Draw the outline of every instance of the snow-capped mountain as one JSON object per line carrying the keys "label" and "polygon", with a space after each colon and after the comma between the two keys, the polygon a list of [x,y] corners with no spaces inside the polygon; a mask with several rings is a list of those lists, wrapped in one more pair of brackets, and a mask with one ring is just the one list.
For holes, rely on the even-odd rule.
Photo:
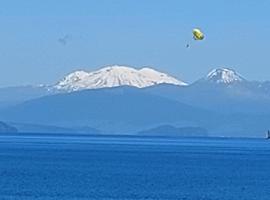
{"label": "snow-capped mountain", "polygon": [[218,69],[214,69],[208,73],[208,74],[205,78],[207,81],[216,83],[229,84],[237,82],[242,82],[246,80],[234,70],[233,69],[225,68],[216,68]]}
{"label": "snow-capped mountain", "polygon": [[89,72],[83,71],[76,71],[68,75],[62,80],[55,85],[56,88],[61,90],[76,91],[78,90],[89,89],[108,88],[120,86],[132,86],[142,88],[150,86],[164,83],[178,85],[187,85],[186,83],[164,73],[162,73],[150,68],[143,68],[138,70],[130,67],[123,66],[119,66],[115,65],[116,66],[111,66],[100,69],[96,71]]}
{"label": "snow-capped mountain", "polygon": [[[201,127],[209,130],[209,136],[242,136],[249,137],[260,136],[265,130],[269,129],[270,107],[270,82],[248,81],[233,70],[226,68],[214,69],[206,76],[187,86],[181,87],[186,84],[166,74],[147,68],[137,69],[121,66],[110,66],[93,72],[77,71],[67,76],[56,85],[43,85],[36,87],[26,87],[0,88],[0,120],[14,123],[20,132],[28,131],[35,132],[42,130],[53,132],[69,130],[73,127],[91,127],[109,134],[116,133],[134,134],[139,131],[162,125],[168,125],[178,127],[184,126]],[[138,87],[116,87],[121,85],[134,86]],[[93,90],[77,91],[92,88]],[[40,125],[49,128],[40,128]],[[95,88],[107,88],[99,90]]]}

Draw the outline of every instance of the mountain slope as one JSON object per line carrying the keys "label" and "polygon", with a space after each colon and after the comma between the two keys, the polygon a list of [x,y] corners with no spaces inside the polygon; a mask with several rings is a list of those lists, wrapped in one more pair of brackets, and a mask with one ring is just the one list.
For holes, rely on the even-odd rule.
{"label": "mountain slope", "polygon": [[[56,88],[38,88],[36,93],[36,88],[30,88],[27,94],[27,88],[7,90],[3,89],[2,100],[18,98],[17,105],[9,104],[10,108],[6,108],[0,112],[0,120],[28,124],[37,124],[69,128],[70,126],[81,127],[92,127],[100,130],[105,133],[136,133],[141,130],[146,130],[166,124],[181,128],[185,126],[207,128],[211,136],[261,136],[265,130],[269,129],[270,107],[270,82],[252,82],[247,80],[231,69],[222,68],[213,70],[203,78],[190,85],[183,87],[182,84],[161,84],[160,73],[148,68],[136,70],[128,68],[126,75],[132,73],[131,78],[128,76],[121,77],[121,81],[100,82],[100,86],[109,88],[96,88],[88,91],[86,87],[65,88],[58,90],[53,90]],[[148,84],[148,82],[141,82],[132,78],[138,75],[138,71],[156,81],[154,85],[141,88],[144,85],[133,87],[126,86],[114,87],[114,83],[120,84],[124,84],[124,80],[134,80],[126,84]],[[89,73],[83,72],[78,72],[66,79],[73,83],[80,83],[80,80],[88,80]],[[113,80],[114,74],[117,78],[122,73],[116,72],[116,68],[111,69],[113,72],[104,72],[109,76],[104,80]],[[46,95],[50,95],[41,98],[30,100],[29,99]],[[119,71],[124,72],[121,66]],[[80,90],[73,93],[72,90]],[[20,103],[24,99],[28,101]]]}
{"label": "mountain slope", "polygon": [[181,126],[200,126],[202,119],[207,115],[210,119],[212,115],[205,111],[174,101],[146,93],[140,89],[128,87],[113,88],[94,90],[87,90],[50,96],[44,97],[26,102],[5,110],[0,113],[0,118],[9,121],[24,123],[53,125],[58,126],[88,126],[102,130],[115,132],[134,131],[161,124],[175,124]]}
{"label": "mountain slope", "polygon": [[0,121],[0,133],[17,133],[18,131],[16,128],[5,123]]}
{"label": "mountain slope", "polygon": [[151,135],[155,136],[159,135],[160,136],[178,136],[197,137],[202,137],[200,136],[206,137],[208,133],[207,130],[199,127],[183,127],[179,128],[169,125],[163,125],[161,126],[160,126],[146,130],[143,130],[138,133],[140,135],[146,135],[151,136]]}
{"label": "mountain slope", "polygon": [[[85,90],[76,92],[66,93],[48,96],[26,102],[0,112],[0,120],[19,123],[32,124],[37,124],[49,126],[65,127],[69,129],[73,127],[91,127],[99,130],[105,134],[136,134],[141,131],[164,125],[168,125],[176,127],[201,127],[206,129],[210,136],[259,137],[264,136],[264,131],[269,128],[269,121],[270,115],[261,113],[253,114],[234,113],[220,114],[216,114],[173,100],[155,95],[150,94],[149,89],[146,91],[138,88],[126,87],[110,88],[94,90]],[[219,101],[219,106],[225,109],[226,104],[222,105]],[[172,88],[165,87],[163,91],[168,91]],[[182,88],[177,86],[171,90]],[[173,85],[166,85],[171,87]]]}
{"label": "mountain slope", "polygon": [[270,97],[269,93],[270,85],[268,82],[262,83],[248,81],[233,70],[222,68],[213,70],[203,78],[185,87],[181,87],[174,85],[163,84],[146,88],[143,90],[152,94],[157,95],[181,102],[183,103],[213,111],[227,114],[242,113],[265,114],[270,113]]}
{"label": "mountain slope", "polygon": [[46,86],[19,86],[17,87],[12,87],[0,88],[0,109],[18,104],[28,100],[44,96],[49,95],[54,93],[56,91],[51,90],[51,88]]}
{"label": "mountain slope", "polygon": [[96,71],[91,72],[81,71],[77,71],[72,73],[68,75],[62,80],[55,85],[55,88],[62,90],[74,91],[86,89],[92,89],[107,88],[121,86],[132,86],[140,88],[147,87],[153,85],[164,83],[179,85],[187,85],[182,81],[178,80],[164,73],[159,72],[150,68],[143,68],[139,70],[130,67],[122,66],[109,66],[111,67],[106,67]]}
{"label": "mountain slope", "polygon": [[235,71],[235,70],[227,68],[216,68],[209,72],[207,75],[203,80],[214,83],[223,84],[229,84],[239,82],[244,82],[245,80],[242,76]]}

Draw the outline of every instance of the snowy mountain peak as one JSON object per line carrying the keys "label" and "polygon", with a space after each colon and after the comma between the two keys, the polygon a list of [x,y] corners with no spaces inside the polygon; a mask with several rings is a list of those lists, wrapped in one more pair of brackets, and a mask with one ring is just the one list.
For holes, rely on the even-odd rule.
{"label": "snowy mountain peak", "polygon": [[66,76],[65,79],[67,81],[78,81],[83,79],[88,76],[88,73],[86,71],[80,70],[81,71],[76,71]]}
{"label": "snowy mountain peak", "polygon": [[241,82],[245,80],[242,76],[238,74],[235,70],[227,68],[216,68],[218,69],[213,69],[206,77],[205,79],[208,81],[218,83],[228,84],[236,82]]}
{"label": "snowy mountain peak", "polygon": [[83,71],[76,71],[66,76],[64,79],[57,83],[55,87],[58,89],[66,90],[70,91],[74,91],[86,89],[94,89],[110,87],[114,87],[126,85],[141,88],[163,83],[178,85],[185,85],[187,84],[175,78],[164,73],[159,72],[151,68],[143,68],[138,70],[130,67],[114,65],[115,66],[110,66],[102,68],[96,71],[89,72]]}

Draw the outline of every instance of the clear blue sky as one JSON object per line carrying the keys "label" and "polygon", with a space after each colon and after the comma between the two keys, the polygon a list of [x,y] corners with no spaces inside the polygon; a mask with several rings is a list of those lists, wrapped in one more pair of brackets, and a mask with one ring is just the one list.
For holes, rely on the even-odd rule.
{"label": "clear blue sky", "polygon": [[[191,82],[205,75],[210,69],[221,66],[227,66],[235,69],[247,78],[253,80],[270,80],[270,1],[266,0],[198,0],[187,1],[174,0],[56,0],[7,0],[1,1],[0,12],[0,69],[1,75],[0,86],[46,83],[52,83],[66,74],[79,68],[95,69],[105,65],[116,64],[123,64],[137,67],[144,66],[153,66],[157,69],[171,74],[187,82]],[[201,27],[206,34],[206,39],[202,42],[192,42],[189,49],[184,48],[191,39],[191,30],[195,27]]]}

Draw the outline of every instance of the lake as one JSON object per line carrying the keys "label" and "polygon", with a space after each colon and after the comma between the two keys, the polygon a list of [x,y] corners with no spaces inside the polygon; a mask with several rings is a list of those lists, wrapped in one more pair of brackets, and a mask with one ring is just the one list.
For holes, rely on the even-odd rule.
{"label": "lake", "polygon": [[186,200],[270,200],[270,141],[262,139],[236,139],[214,138],[182,138],[97,136],[47,135],[1,135],[0,140],[0,200],[77,200],[96,199],[113,200],[117,199],[130,200],[175,199]]}

